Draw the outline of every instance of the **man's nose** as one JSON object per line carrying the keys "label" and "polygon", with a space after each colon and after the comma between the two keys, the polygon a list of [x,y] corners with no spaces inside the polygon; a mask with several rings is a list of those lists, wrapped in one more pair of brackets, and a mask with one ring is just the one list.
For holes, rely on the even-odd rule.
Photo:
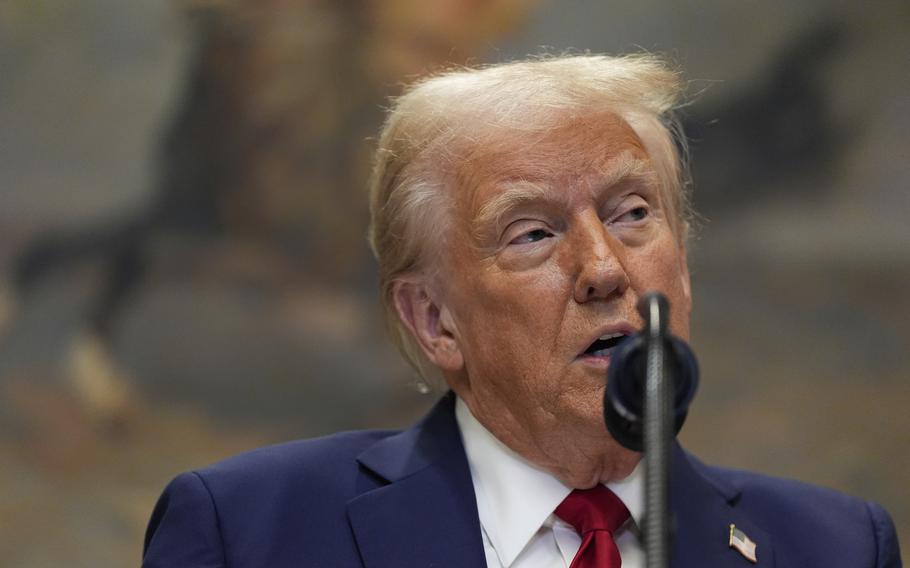
{"label": "man's nose", "polygon": [[578,227],[577,241],[573,247],[576,254],[577,277],[574,290],[574,299],[579,303],[607,299],[613,296],[621,296],[630,285],[629,278],[625,268],[625,259],[622,243],[612,235],[598,217],[586,219]]}

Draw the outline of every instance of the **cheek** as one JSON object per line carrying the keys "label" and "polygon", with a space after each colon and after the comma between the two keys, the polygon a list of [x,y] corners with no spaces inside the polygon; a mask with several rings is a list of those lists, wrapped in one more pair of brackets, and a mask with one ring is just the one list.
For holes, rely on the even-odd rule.
{"label": "cheek", "polygon": [[510,332],[539,338],[546,328],[545,322],[552,324],[551,318],[563,312],[566,296],[566,274],[554,263],[548,263],[532,271],[515,272],[502,270],[494,266],[478,272],[466,283],[463,299],[473,307],[464,315],[477,320],[472,327],[490,326],[497,328],[504,328]]}
{"label": "cheek", "polygon": [[687,276],[683,269],[681,252],[672,240],[668,242],[658,243],[635,255],[634,266],[630,268],[632,285],[640,295],[653,290],[659,291],[667,296],[671,307],[671,328],[674,334],[684,339],[688,339],[689,333],[688,325],[691,302],[688,292]]}
{"label": "cheek", "polygon": [[469,373],[503,373],[508,371],[514,378],[525,377],[529,380],[535,371],[543,371],[555,348],[558,332],[562,328],[566,302],[563,278],[557,269],[543,268],[533,273],[514,273],[491,270],[487,273],[478,275],[463,286],[460,304],[468,308],[462,310],[459,329]]}

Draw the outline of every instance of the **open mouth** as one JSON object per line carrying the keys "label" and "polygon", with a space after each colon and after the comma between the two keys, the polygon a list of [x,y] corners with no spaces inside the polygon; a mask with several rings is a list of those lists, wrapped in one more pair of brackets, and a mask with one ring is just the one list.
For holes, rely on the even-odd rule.
{"label": "open mouth", "polygon": [[628,336],[624,333],[613,333],[602,336],[597,339],[582,353],[581,357],[607,357],[618,344]]}

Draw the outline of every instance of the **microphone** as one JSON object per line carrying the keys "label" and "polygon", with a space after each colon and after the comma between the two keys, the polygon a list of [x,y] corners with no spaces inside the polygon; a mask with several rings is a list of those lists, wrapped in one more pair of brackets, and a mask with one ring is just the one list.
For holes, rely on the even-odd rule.
{"label": "microphone", "polygon": [[644,447],[643,436],[643,421],[646,375],[646,364],[649,341],[661,341],[664,347],[664,365],[675,387],[672,395],[673,437],[680,431],[698,386],[698,365],[694,354],[688,344],[667,332],[669,309],[667,298],[658,293],[650,293],[642,297],[637,307],[645,321],[645,329],[623,340],[612,353],[604,396],[604,420],[609,433],[623,446],[633,451],[642,452]]}

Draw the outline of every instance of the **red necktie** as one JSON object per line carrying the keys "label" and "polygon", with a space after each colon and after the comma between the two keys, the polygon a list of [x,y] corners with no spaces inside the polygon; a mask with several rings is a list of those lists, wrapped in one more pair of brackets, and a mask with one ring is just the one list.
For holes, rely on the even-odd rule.
{"label": "red necktie", "polygon": [[582,543],[569,568],[621,568],[621,561],[619,552],[612,535],[629,517],[629,512],[620,499],[611,491],[602,485],[598,485],[590,489],[575,490],[556,508],[555,513],[559,518],[573,526],[582,537]]}

